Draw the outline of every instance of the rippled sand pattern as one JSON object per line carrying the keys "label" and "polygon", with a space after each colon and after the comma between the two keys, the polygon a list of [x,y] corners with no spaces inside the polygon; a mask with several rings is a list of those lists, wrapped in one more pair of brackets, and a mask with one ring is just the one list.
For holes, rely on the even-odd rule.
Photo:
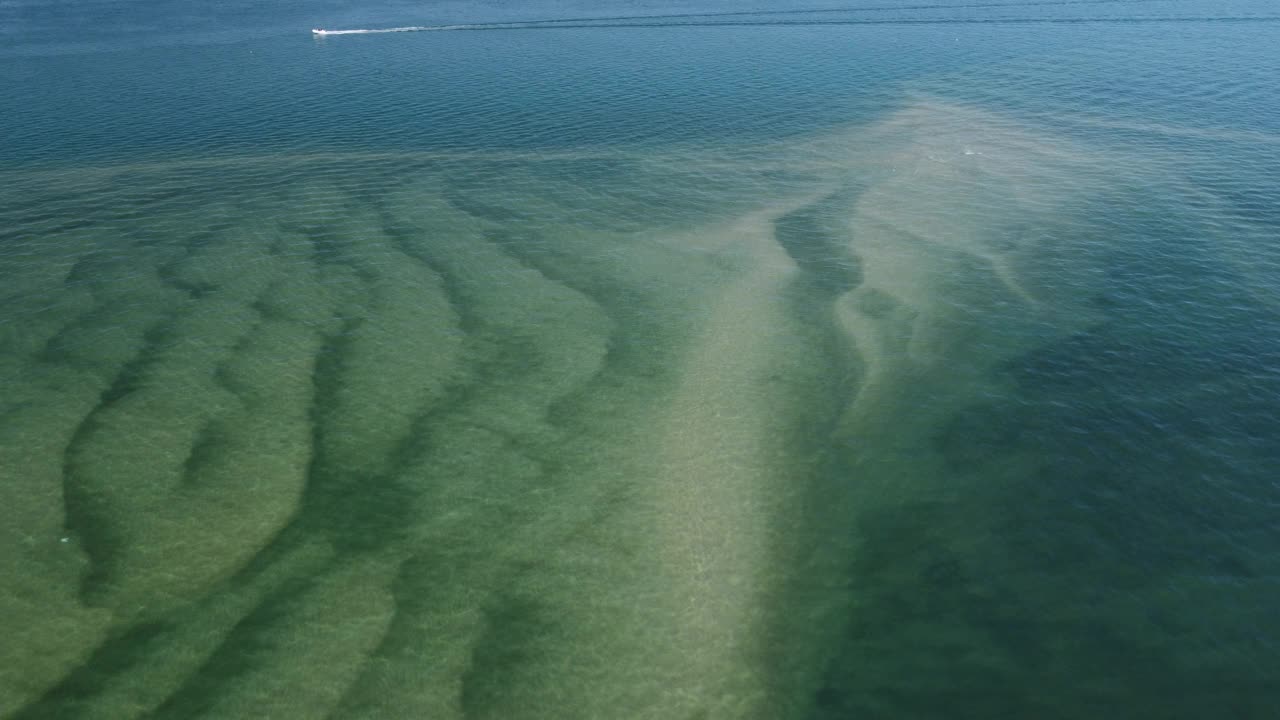
{"label": "rippled sand pattern", "polygon": [[[837,715],[842,632],[882,597],[854,582],[862,518],[991,490],[956,468],[956,446],[979,458],[983,438],[941,441],[970,410],[1011,391],[1010,363],[1098,325],[1104,232],[1086,211],[1092,202],[1129,196],[1137,171],[986,112],[924,100],[874,125],[772,148],[687,154],[636,153],[289,157],[13,175],[38,201],[7,198],[2,278],[0,441],[0,715],[16,718],[774,718]],[[996,482],[1035,464],[1014,452],[980,459]],[[857,708],[875,710],[885,687],[870,680]]]}

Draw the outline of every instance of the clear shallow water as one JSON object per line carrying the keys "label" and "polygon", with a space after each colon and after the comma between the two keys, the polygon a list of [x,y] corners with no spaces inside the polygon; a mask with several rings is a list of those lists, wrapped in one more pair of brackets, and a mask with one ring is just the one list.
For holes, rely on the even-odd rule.
{"label": "clear shallow water", "polygon": [[924,21],[928,24],[582,28],[310,37],[308,29],[821,8],[710,3],[288,5],[264,9],[6,4],[0,185],[0,514],[0,715],[7,717],[721,717],[726,718],[1273,717],[1280,702],[1276,627],[1280,368],[1278,39],[1267,2],[1169,2],[854,10],[745,18]]}

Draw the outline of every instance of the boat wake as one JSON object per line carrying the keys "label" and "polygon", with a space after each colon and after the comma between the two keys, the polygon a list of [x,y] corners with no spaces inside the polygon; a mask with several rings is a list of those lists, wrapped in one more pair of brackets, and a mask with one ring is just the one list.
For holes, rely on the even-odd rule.
{"label": "boat wake", "polygon": [[358,29],[336,30],[313,29],[312,33],[317,36],[363,34],[370,34],[412,32],[440,31],[476,29],[482,26],[470,25],[442,25],[440,26],[412,26],[377,29]]}
{"label": "boat wake", "polygon": [[914,3],[871,6],[673,13],[638,15],[591,16],[427,26],[410,26],[378,29],[312,30],[315,36],[435,31],[470,30],[699,27],[872,25],[1123,23],[1176,22],[1280,22],[1280,16],[1255,14],[1235,16],[1119,15],[1067,17],[1061,16],[1016,16],[959,18],[955,17],[864,17],[846,18],[832,17],[811,19],[807,16],[934,10],[1027,8],[1045,6],[1135,5],[1168,2],[1164,0],[982,0],[963,4]]}
{"label": "boat wake", "polygon": [[607,29],[633,28],[749,27],[858,26],[884,25],[893,26],[928,25],[1017,25],[1040,24],[1136,24],[1159,23],[1271,23],[1280,22],[1280,15],[1244,15],[1238,16],[1040,17],[960,18],[908,18],[874,19],[733,21],[622,22],[532,21],[431,26],[413,26],[392,28],[335,30],[313,29],[312,33],[316,36],[440,31]]}

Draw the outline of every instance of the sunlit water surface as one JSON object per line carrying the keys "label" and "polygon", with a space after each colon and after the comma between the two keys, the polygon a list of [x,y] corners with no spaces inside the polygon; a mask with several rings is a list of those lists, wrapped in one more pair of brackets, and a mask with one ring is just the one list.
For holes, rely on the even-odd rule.
{"label": "sunlit water surface", "polygon": [[[659,2],[84,3],[0,2],[0,717],[27,718],[1276,718],[1280,712],[1280,11],[1264,0],[1022,3],[837,3],[815,3]],[[550,20],[568,25],[312,37],[310,31]]]}

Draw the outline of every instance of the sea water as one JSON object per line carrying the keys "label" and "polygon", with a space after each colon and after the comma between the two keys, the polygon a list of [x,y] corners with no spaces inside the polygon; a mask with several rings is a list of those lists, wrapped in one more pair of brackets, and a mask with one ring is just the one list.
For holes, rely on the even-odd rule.
{"label": "sea water", "polygon": [[[9,0],[0,4],[0,710],[3,718],[1270,718],[1280,715],[1280,29],[1280,12],[1266,0],[1108,0],[1047,2],[659,1],[136,3]],[[456,29],[316,36],[310,30]]]}

